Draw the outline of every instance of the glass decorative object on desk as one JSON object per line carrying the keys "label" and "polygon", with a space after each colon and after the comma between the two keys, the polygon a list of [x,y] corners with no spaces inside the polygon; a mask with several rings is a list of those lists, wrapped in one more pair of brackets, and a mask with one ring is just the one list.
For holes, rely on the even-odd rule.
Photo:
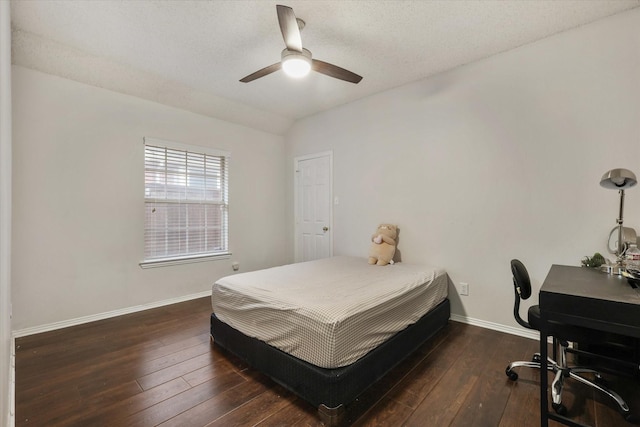
{"label": "glass decorative object on desk", "polygon": [[637,244],[631,243],[625,253],[625,266],[626,270],[629,270],[640,273],[640,249],[638,249]]}

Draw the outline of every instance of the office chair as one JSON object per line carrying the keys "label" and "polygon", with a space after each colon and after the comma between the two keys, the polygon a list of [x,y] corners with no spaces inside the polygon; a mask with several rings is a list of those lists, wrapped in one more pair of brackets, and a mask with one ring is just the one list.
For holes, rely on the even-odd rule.
{"label": "office chair", "polygon": [[[603,381],[600,373],[592,369],[581,367],[567,367],[567,357],[568,341],[598,343],[607,341],[608,334],[597,331],[564,324],[557,322],[549,322],[548,330],[553,339],[553,358],[548,358],[547,369],[555,373],[555,377],[552,383],[552,406],[558,415],[565,415],[567,411],[566,407],[562,404],[562,394],[564,379],[571,378],[598,390],[608,396],[616,402],[622,414],[627,420],[631,419],[630,409],[623,399],[615,392],[606,388],[603,384],[598,384]],[[527,270],[521,261],[514,259],[511,264],[515,294],[514,317],[519,324],[527,328],[539,331],[541,323],[540,316],[540,309],[538,305],[531,306],[528,311],[528,322],[521,318],[519,312],[521,300],[527,300],[531,295],[531,284]],[[531,361],[522,361],[510,362],[505,371],[510,380],[516,381],[519,375],[513,369],[521,367],[527,367],[541,370],[540,353],[535,353]],[[577,374],[592,374],[596,377],[594,382],[590,380]],[[554,361],[559,356],[559,362]]]}

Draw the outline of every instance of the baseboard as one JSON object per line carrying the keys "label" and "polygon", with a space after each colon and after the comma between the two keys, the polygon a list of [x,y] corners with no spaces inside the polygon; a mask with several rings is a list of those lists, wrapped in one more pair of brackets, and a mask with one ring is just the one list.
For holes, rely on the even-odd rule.
{"label": "baseboard", "polygon": [[523,337],[535,340],[539,340],[539,335],[537,331],[504,325],[496,323],[468,317],[454,314],[451,314],[450,319],[457,322],[468,324],[480,327]]}
{"label": "baseboard", "polygon": [[59,329],[114,317],[124,315],[155,308],[204,297],[211,296],[211,290],[170,299],[125,308],[111,311],[53,323],[13,331],[12,336],[16,338]]}

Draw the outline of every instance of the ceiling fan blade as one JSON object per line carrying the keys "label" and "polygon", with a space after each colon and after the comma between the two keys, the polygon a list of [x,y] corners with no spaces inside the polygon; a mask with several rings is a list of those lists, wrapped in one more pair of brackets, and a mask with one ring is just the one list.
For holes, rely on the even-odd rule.
{"label": "ceiling fan blade", "polygon": [[362,80],[362,77],[352,72],[332,64],[320,60],[312,59],[312,69],[320,73],[339,79],[356,84]]}
{"label": "ceiling fan blade", "polygon": [[302,44],[300,32],[296,18],[292,8],[281,5],[276,5],[279,25],[281,30],[286,47],[290,50],[293,50],[298,52],[302,52]]}
{"label": "ceiling fan blade", "polygon": [[247,83],[257,79],[265,76],[281,69],[281,63],[280,62],[270,65],[251,74],[241,79],[240,82]]}

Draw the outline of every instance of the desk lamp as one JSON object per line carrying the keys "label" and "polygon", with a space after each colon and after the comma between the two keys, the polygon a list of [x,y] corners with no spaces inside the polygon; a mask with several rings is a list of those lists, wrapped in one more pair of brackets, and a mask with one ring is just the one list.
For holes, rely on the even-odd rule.
{"label": "desk lamp", "polygon": [[616,254],[617,258],[616,264],[613,270],[609,271],[613,274],[621,274],[623,270],[623,256],[626,248],[625,247],[623,239],[623,216],[625,189],[635,186],[637,182],[637,179],[634,173],[629,170],[621,168],[617,168],[606,172],[601,179],[600,184],[603,188],[619,190],[620,197],[619,214],[617,219],[618,237]]}

